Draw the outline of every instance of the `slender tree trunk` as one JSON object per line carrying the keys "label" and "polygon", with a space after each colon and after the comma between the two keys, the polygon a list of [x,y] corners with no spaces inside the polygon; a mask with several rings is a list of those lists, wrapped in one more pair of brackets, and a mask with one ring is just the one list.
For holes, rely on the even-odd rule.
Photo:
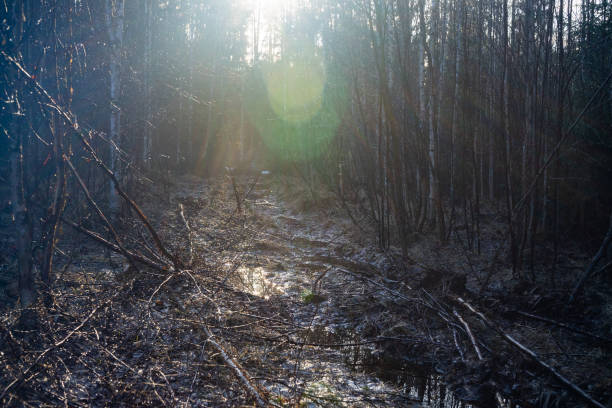
{"label": "slender tree trunk", "polygon": [[[424,0],[419,0],[419,29],[420,33],[419,40],[418,59],[417,63],[418,69],[418,75],[417,79],[419,107],[419,139],[425,138],[426,130],[426,125],[427,119],[426,110],[425,87],[425,79],[424,75],[425,69],[425,57],[426,35],[424,8]],[[426,204],[423,214],[431,214],[432,207]],[[425,170],[425,175],[418,174],[418,177],[424,177],[430,173],[427,164]]]}
{"label": "slender tree trunk", "polygon": [[143,82],[144,112],[143,141],[143,153],[142,160],[146,168],[150,168],[152,157],[152,105],[151,90],[152,56],[152,41],[153,19],[153,0],[143,0],[144,4],[145,23],[144,34],[144,62],[143,66],[144,74]]}
{"label": "slender tree trunk", "polygon": [[[542,105],[545,105],[545,99],[551,94],[549,91],[549,77],[550,63],[552,52],[552,44],[555,0],[550,0],[549,3],[547,13],[546,43],[543,79],[544,83],[543,88],[542,101]],[[548,169],[545,167],[542,177],[543,190],[542,197],[542,213],[540,219],[540,228],[543,232],[547,230],[548,216]],[[542,125],[542,157],[548,157],[548,133]],[[543,114],[542,122],[543,124],[549,120],[548,109],[542,108],[542,116]]]}
{"label": "slender tree trunk", "polygon": [[[565,78],[564,65],[564,11],[563,0],[560,0],[557,24],[558,69],[557,84],[557,107],[556,130],[556,137],[557,141],[561,140],[563,136],[564,106],[564,82]],[[554,243],[553,278],[556,274],[556,269],[558,258],[559,236],[560,212],[559,201],[560,197],[559,186],[560,170],[558,152],[557,150],[554,171],[555,176],[554,189],[555,204]]]}
{"label": "slender tree trunk", "polygon": [[[120,180],[120,166],[118,162],[118,156],[117,149],[120,143],[121,129],[121,110],[120,106],[121,88],[121,68],[123,41],[124,19],[124,0],[106,0],[106,22],[110,45],[110,108],[111,112],[110,117],[109,145],[110,159],[110,168]],[[109,182],[109,205],[112,212],[117,213],[119,209],[119,204],[118,197],[112,182]]]}
{"label": "slender tree trunk", "polygon": [[24,143],[22,132],[19,132],[18,140],[18,150],[13,154],[11,165],[11,171],[13,196],[12,200],[14,205],[14,217],[16,229],[16,242],[18,259],[19,277],[19,292],[22,308],[27,308],[35,301],[34,278],[32,271],[32,251],[31,218],[30,211],[27,205],[25,186],[24,173],[25,160],[24,155]]}
{"label": "slender tree trunk", "polygon": [[429,121],[428,138],[428,155],[429,163],[428,170],[429,192],[429,206],[432,211],[432,218],[438,224],[441,220],[435,220],[436,197],[435,174],[437,166],[436,157],[436,148],[434,123],[435,107],[437,100],[435,86],[436,84],[435,71],[439,62],[436,58],[437,49],[439,10],[439,0],[433,0],[432,3],[430,35],[430,50],[429,71],[431,74],[429,80],[429,113],[428,117]]}
{"label": "slender tree trunk", "polygon": [[203,144],[200,154],[200,164],[207,168],[207,164],[204,162],[207,158],[209,144],[212,136],[213,124],[213,115],[215,103],[215,90],[217,65],[216,56],[216,52],[213,58],[213,62],[210,81],[209,92],[208,106],[207,115],[207,121]]}
{"label": "slender tree trunk", "polygon": [[[494,151],[495,143],[495,133],[493,130],[493,126],[489,125],[489,137],[488,144],[489,152],[488,185],[489,201],[492,205],[495,201],[495,149]],[[489,116],[488,120],[491,125],[494,112],[494,86],[495,82],[493,80],[496,76],[496,72],[495,67],[496,57],[494,53],[491,53],[489,65],[489,73],[488,77],[489,91],[488,95],[489,99],[489,110],[488,108]],[[495,21],[493,12],[495,11],[491,4],[489,17],[488,34],[487,36],[491,41],[492,37],[492,32]]]}
{"label": "slender tree trunk", "polygon": [[[36,293],[34,285],[32,250],[32,215],[29,207],[28,192],[26,180],[27,170],[27,160],[31,159],[27,145],[29,133],[25,125],[24,104],[29,95],[24,90],[23,75],[11,67],[2,71],[0,83],[0,93],[3,97],[0,101],[0,116],[3,120],[0,125],[8,139],[10,154],[9,158],[10,172],[9,182],[10,192],[10,200],[13,221],[18,272],[18,289],[22,310],[20,320],[20,324],[26,328],[33,328],[36,323],[36,314],[29,308],[36,299]],[[5,24],[11,31],[7,33],[13,44],[4,44],[8,47],[18,44],[23,44],[29,40],[25,36],[25,25],[31,16],[26,8],[25,2],[17,2],[10,5],[11,9],[7,9]],[[24,50],[12,48],[8,52],[17,53]]]}
{"label": "slender tree trunk", "polygon": [[511,254],[513,275],[516,276],[517,269],[516,260],[516,251],[515,234],[512,217],[513,200],[512,183],[512,158],[509,122],[509,102],[508,67],[509,63],[508,36],[508,0],[503,0],[502,46],[503,48],[503,76],[501,94],[501,105],[502,129],[504,137],[505,145],[506,202],[507,210],[507,218],[510,240],[510,250]]}
{"label": "slender tree trunk", "polygon": [[459,88],[462,51],[461,24],[463,17],[463,0],[457,0],[455,19],[455,38],[456,42],[455,65],[455,76],[453,88],[453,102],[451,112],[451,124],[450,147],[450,196],[451,214],[449,224],[449,229],[448,233],[450,237],[453,225],[455,210],[455,180],[456,176],[455,169],[455,155],[458,125],[457,117],[457,113],[459,105],[460,93],[460,86]]}
{"label": "slender tree trunk", "polygon": [[196,28],[195,18],[196,10],[194,6],[194,0],[188,0],[189,20],[189,26],[190,36],[188,40],[189,42],[188,68],[189,67],[187,82],[188,107],[187,118],[186,143],[187,141],[186,160],[188,164],[192,164],[194,156],[193,155],[193,132],[194,92],[193,88],[195,46],[196,34]]}

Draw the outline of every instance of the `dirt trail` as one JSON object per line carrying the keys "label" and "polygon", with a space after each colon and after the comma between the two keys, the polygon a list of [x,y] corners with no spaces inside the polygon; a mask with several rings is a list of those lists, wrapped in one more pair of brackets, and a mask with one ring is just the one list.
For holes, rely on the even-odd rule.
{"label": "dirt trail", "polygon": [[[223,200],[232,221],[249,234],[239,242],[224,246],[220,243],[217,252],[211,252],[233,288],[281,309],[289,316],[294,331],[277,346],[263,352],[272,352],[281,372],[286,374],[287,382],[262,381],[261,385],[276,394],[291,397],[299,390],[303,391],[302,401],[309,406],[387,406],[426,407],[431,405],[415,401],[422,398],[431,378],[427,375],[408,384],[405,378],[390,382],[362,371],[363,356],[373,352],[375,342],[364,341],[362,333],[372,328],[385,313],[384,306],[388,293],[357,278],[361,276],[383,277],[380,272],[390,268],[389,261],[372,243],[367,241],[340,209],[326,206],[322,197],[309,211],[298,211],[291,188],[285,188],[270,176],[257,179],[242,178],[237,183],[242,198],[240,215],[227,182],[221,185],[203,185],[195,181],[183,183],[178,201],[211,202],[217,197]],[[195,240],[206,246],[226,235],[219,232],[220,224],[210,224],[211,206],[204,205],[194,214],[197,221],[194,226]],[[431,386],[427,393],[433,404],[440,389]],[[315,347],[323,343],[333,347]]]}

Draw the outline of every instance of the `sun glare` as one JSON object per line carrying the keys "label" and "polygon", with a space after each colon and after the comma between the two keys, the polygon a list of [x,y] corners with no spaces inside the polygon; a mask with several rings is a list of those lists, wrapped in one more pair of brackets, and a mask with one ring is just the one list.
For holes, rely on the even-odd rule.
{"label": "sun glare", "polygon": [[245,0],[245,6],[251,13],[248,24],[247,35],[249,43],[248,49],[251,62],[258,60],[266,59],[269,61],[273,61],[277,59],[281,40],[281,36],[283,17],[289,13],[295,12],[296,0]]}

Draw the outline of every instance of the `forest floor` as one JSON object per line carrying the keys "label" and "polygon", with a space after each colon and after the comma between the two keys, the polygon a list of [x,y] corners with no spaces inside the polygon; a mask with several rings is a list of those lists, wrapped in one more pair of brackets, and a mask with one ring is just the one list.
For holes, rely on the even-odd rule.
{"label": "forest floor", "polygon": [[[357,406],[452,407],[464,402],[476,406],[588,406],[588,402],[537,362],[504,339],[500,332],[511,336],[593,398],[606,404],[612,397],[610,359],[612,310],[609,284],[592,286],[583,302],[566,309],[564,303],[571,277],[589,260],[579,249],[564,250],[561,270],[552,285],[548,280],[520,286],[498,253],[503,252],[503,220],[492,211],[482,219],[480,254],[475,255],[459,225],[453,245],[439,245],[433,236],[421,235],[403,256],[397,249],[378,250],[371,227],[363,219],[351,220],[332,192],[308,190],[299,179],[264,174],[206,179],[189,176],[156,184],[144,178],[137,182],[138,198],[168,247],[185,261],[186,268],[165,272],[128,266],[122,257],[66,231],[58,260],[50,304],[38,306],[40,327],[34,331],[18,329],[16,309],[4,308],[0,316],[0,399],[4,405],[71,406],[254,406],[258,401],[278,406]],[[127,245],[146,253],[151,246],[142,226],[126,217],[123,230]],[[486,314],[496,327],[487,326],[466,304]]]}

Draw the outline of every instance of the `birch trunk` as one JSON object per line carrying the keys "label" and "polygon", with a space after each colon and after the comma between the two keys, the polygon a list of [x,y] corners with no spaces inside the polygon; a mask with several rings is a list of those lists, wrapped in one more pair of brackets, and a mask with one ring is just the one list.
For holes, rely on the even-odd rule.
{"label": "birch trunk", "polygon": [[143,85],[145,105],[144,120],[143,155],[142,159],[146,168],[150,168],[152,155],[152,115],[151,82],[152,63],[151,59],[152,51],[153,8],[152,0],[144,0],[145,23],[144,72],[144,80]]}

